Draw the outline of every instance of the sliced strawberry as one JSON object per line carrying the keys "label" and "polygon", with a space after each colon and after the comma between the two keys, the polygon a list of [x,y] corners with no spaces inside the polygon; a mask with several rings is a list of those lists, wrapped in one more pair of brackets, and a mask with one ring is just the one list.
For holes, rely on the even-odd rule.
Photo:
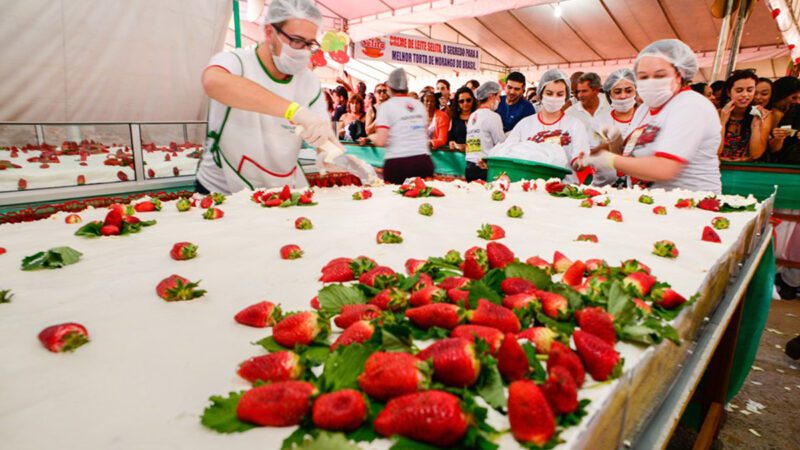
{"label": "sliced strawberry", "polygon": [[573,287],[579,286],[583,281],[583,277],[586,270],[586,266],[584,262],[577,260],[565,271],[563,276],[562,281],[566,284]]}
{"label": "sliced strawberry", "polygon": [[554,252],[553,262],[552,266],[556,273],[563,273],[571,266],[573,262],[563,254],[558,251]]}
{"label": "sliced strawberry", "polygon": [[546,354],[550,353],[551,348],[557,335],[555,332],[544,326],[539,326],[526,329],[517,334],[517,339],[526,339],[535,345],[537,354]]}
{"label": "sliced strawberry", "polygon": [[52,352],[71,352],[83,345],[89,342],[89,335],[86,329],[83,325],[76,323],[64,323],[47,327],[38,334],[38,338],[44,347]]}
{"label": "sliced strawberry", "polygon": [[703,230],[702,237],[701,239],[706,242],[721,243],[721,239],[714,229],[709,226],[705,226]]}

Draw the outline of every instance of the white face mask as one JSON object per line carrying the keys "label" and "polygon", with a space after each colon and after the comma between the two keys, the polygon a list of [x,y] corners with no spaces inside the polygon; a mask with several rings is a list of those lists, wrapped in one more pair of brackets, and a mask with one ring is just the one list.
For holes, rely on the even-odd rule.
{"label": "white face mask", "polygon": [[308,49],[304,49],[300,50],[292,48],[288,45],[282,42],[280,55],[276,55],[276,52],[272,51],[272,57],[276,68],[282,73],[289,75],[295,75],[299,73],[308,66],[310,60],[311,54]]}
{"label": "white face mask", "polygon": [[623,100],[612,99],[611,105],[615,112],[624,113],[630,111],[634,107],[635,103],[635,97],[631,97]]}
{"label": "white face mask", "polygon": [[668,101],[674,94],[673,82],[675,78],[661,78],[659,79],[652,78],[644,80],[637,80],[637,92],[647,106],[651,108],[658,108]]}
{"label": "white face mask", "polygon": [[559,110],[564,106],[565,102],[565,97],[543,97],[541,102],[544,109],[549,113],[553,113]]}

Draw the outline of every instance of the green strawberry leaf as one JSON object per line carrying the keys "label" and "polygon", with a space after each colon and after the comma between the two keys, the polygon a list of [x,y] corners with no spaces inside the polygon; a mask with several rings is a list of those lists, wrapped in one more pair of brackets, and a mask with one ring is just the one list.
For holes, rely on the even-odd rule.
{"label": "green strawberry leaf", "polygon": [[341,310],[342,306],[350,304],[363,304],[367,302],[366,297],[362,291],[355,287],[351,286],[347,286],[340,284],[331,284],[321,289],[318,294],[318,300],[320,304],[320,311],[328,315],[337,315]]}
{"label": "green strawberry leaf", "polygon": [[462,273],[458,265],[452,263],[444,258],[430,257],[426,262],[418,271],[418,273],[425,273],[431,276],[435,282],[438,282],[449,276],[461,276]]}
{"label": "green strawberry leaf", "polygon": [[377,439],[381,438],[373,428],[372,426],[366,423],[354,431],[346,434],[347,438],[352,441],[359,442],[372,442]]}
{"label": "green strawberry leaf", "polygon": [[571,336],[574,330],[574,326],[571,323],[558,321],[547,316],[543,313],[537,310],[536,317],[537,322],[552,329],[557,332],[564,335]]}
{"label": "green strawberry leaf", "polygon": [[581,419],[587,415],[586,407],[592,402],[588,399],[579,400],[578,409],[570,414],[558,415],[556,418],[557,426],[560,428],[566,428],[580,424]]}
{"label": "green strawberry leaf", "polygon": [[377,346],[385,351],[394,351],[411,352],[413,345],[413,341],[410,327],[402,324],[384,322],[383,326],[377,327],[369,343]]}
{"label": "green strawberry leaf", "polygon": [[662,338],[658,332],[652,328],[644,325],[629,325],[620,329],[619,332],[620,339],[626,342],[647,345],[647,346],[657,344],[661,342]]}
{"label": "green strawberry leaf", "polygon": [[331,353],[326,361],[320,381],[321,387],[327,392],[335,391],[347,388],[358,389],[357,377],[363,372],[366,360],[377,350],[374,346],[361,344],[352,344],[337,349]]}
{"label": "green strawberry leaf", "polygon": [[547,378],[547,374],[538,357],[535,346],[530,343],[523,343],[522,347],[526,354],[529,364],[532,369],[528,377],[538,383],[544,383]]}
{"label": "green strawberry leaf", "polygon": [[0,290],[0,304],[5,303],[10,303],[12,298],[13,298],[13,293],[11,293],[11,290]]}
{"label": "green strawberry leaf", "polygon": [[409,327],[411,336],[416,340],[434,340],[443,339],[448,337],[450,332],[444,328],[436,327],[432,327],[426,330],[421,329],[416,327]]}
{"label": "green strawberry leaf", "polygon": [[86,224],[80,227],[74,234],[77,236],[96,237],[101,236],[101,229],[104,223],[99,221],[95,221]]}
{"label": "green strawberry leaf", "polygon": [[304,442],[307,436],[313,438],[319,433],[318,429],[311,428],[302,424],[284,440],[281,447],[281,450],[290,450],[296,448]]}
{"label": "green strawberry leaf", "polygon": [[236,414],[236,409],[239,401],[244,391],[239,392],[230,392],[228,397],[216,396],[210,397],[211,405],[206,408],[201,418],[201,423],[206,427],[221,433],[233,433],[246,431],[256,427],[255,425],[239,420]]}
{"label": "green strawberry leaf", "polygon": [[30,271],[44,269],[54,269],[73,264],[78,262],[80,258],[83,254],[80,252],[69,247],[56,247],[43,252],[39,252],[33,255],[26,257],[22,260],[22,271]]}
{"label": "green strawberry leaf", "polygon": [[552,279],[543,269],[524,263],[513,263],[506,266],[504,270],[506,278],[521,278],[529,281],[535,284],[538,289],[548,289],[552,284]]}
{"label": "green strawberry leaf", "polygon": [[502,296],[488,285],[482,280],[478,281],[473,281],[470,285],[469,290],[468,301],[471,309],[477,308],[478,300],[483,299],[499,305],[502,304]]}
{"label": "green strawberry leaf", "polygon": [[291,449],[300,450],[329,450],[333,449],[342,450],[359,450],[358,446],[350,442],[346,436],[342,433],[337,433],[318,430],[315,429],[311,431],[305,429],[301,427],[286,439],[283,444],[282,449],[291,450]]}
{"label": "green strawberry leaf", "polygon": [[566,298],[568,302],[569,306],[572,311],[576,311],[582,309],[584,305],[582,297],[580,294],[570,287],[562,283],[557,283],[550,286],[549,291],[559,294]]}
{"label": "green strawberry leaf", "polygon": [[621,281],[616,280],[611,283],[608,289],[608,312],[614,316],[614,324],[623,327],[631,323],[636,317],[636,308],[630,295],[626,293]]}
{"label": "green strawberry leaf", "polygon": [[307,347],[299,347],[294,350],[312,366],[317,366],[325,363],[330,353],[329,346],[312,345]]}
{"label": "green strawberry leaf", "polygon": [[496,364],[484,364],[477,386],[477,393],[492,407],[499,410],[506,407],[507,401],[504,394],[502,378]]}
{"label": "green strawberry leaf", "polygon": [[281,351],[291,350],[291,349],[284,347],[276,342],[272,336],[269,336],[258,341],[254,343],[261,346],[265,349],[271,353]]}
{"label": "green strawberry leaf", "polygon": [[397,285],[398,289],[405,291],[410,291],[417,282],[419,282],[420,277],[418,273],[412,276],[406,277],[400,276],[400,280]]}
{"label": "green strawberry leaf", "polygon": [[441,448],[427,444],[402,437],[399,437],[389,450],[438,450]]}

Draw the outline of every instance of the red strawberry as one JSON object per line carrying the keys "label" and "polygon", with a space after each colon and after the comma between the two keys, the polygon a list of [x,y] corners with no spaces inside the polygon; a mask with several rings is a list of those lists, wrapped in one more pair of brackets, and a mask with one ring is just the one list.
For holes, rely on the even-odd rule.
{"label": "red strawberry", "polygon": [[730,225],[730,221],[726,218],[722,217],[715,217],[712,221],[712,226],[716,229],[728,229]]}
{"label": "red strawberry", "polygon": [[490,268],[502,268],[515,261],[515,254],[507,247],[504,244],[496,242],[491,242],[487,244],[486,251]]}
{"label": "red strawberry", "polygon": [[709,226],[705,226],[703,230],[702,236],[702,240],[704,241],[717,243],[721,243],[721,239],[714,229]]}
{"label": "red strawberry", "polygon": [[556,319],[562,319],[567,317],[569,304],[566,298],[559,294],[543,291],[539,291],[538,294],[542,303],[542,312],[549,317]]}
{"label": "red strawberry", "polygon": [[302,381],[283,381],[260,386],[246,391],[242,396],[237,407],[237,417],[241,420],[263,426],[282,427],[297,425],[306,415],[310,408],[311,397],[315,393],[316,389],[313,384]]}
{"label": "red strawberry", "polygon": [[123,214],[117,209],[111,209],[107,214],[104,220],[103,225],[110,225],[119,228],[122,226],[123,218]]}
{"label": "red strawberry", "polygon": [[516,294],[505,296],[502,300],[502,305],[506,308],[511,310],[520,309],[525,309],[528,305],[533,304],[540,300],[535,292],[527,292],[525,293]]}
{"label": "red strawberry", "polygon": [[575,317],[581,330],[594,335],[612,345],[616,344],[616,334],[613,322],[613,316],[600,307],[588,307],[575,312]]}
{"label": "red strawberry", "polygon": [[444,197],[445,195],[440,189],[433,187],[432,187],[429,195],[435,197]]}
{"label": "red strawberry", "polygon": [[129,216],[124,216],[124,222],[131,224],[136,224],[141,222],[141,219],[137,218],[138,217],[127,215]]}
{"label": "red strawberry", "polygon": [[590,259],[585,262],[586,268],[586,272],[590,274],[607,273],[608,269],[608,265],[605,260],[599,259]]}
{"label": "red strawberry", "polygon": [[466,309],[469,309],[468,298],[470,292],[462,289],[454,288],[447,291],[447,296],[453,304],[459,305]]}
{"label": "red strawberry", "polygon": [[614,346],[595,336],[579,329],[573,333],[573,338],[579,355],[585,366],[588,371],[596,381],[605,381],[611,378],[616,378],[622,373],[623,360],[619,354],[614,348]]}
{"label": "red strawberry", "polygon": [[534,327],[524,330],[517,334],[517,339],[526,339],[532,343],[533,343],[536,348],[536,352],[540,354],[546,354],[550,353],[551,348],[557,335],[555,332],[544,326]]}
{"label": "red strawberry", "polygon": [[579,389],[583,384],[585,379],[585,373],[584,366],[579,357],[575,352],[565,345],[557,341],[552,343],[547,362],[547,369],[549,374],[555,367],[562,367],[568,370]]}
{"label": "red strawberry", "polygon": [[721,204],[719,200],[714,197],[706,197],[697,204],[698,208],[710,211],[719,212]]}
{"label": "red strawberry", "polygon": [[634,292],[637,296],[642,297],[647,296],[653,286],[656,282],[656,278],[644,272],[634,272],[627,276],[623,280],[623,285],[627,288]]}
{"label": "red strawberry", "polygon": [[422,178],[416,177],[413,181],[415,188],[421,191],[426,190],[427,186]]}
{"label": "red strawberry", "polygon": [[291,193],[290,189],[288,185],[284,185],[284,186],[281,191],[278,195],[279,199],[283,201],[290,200],[291,198]]}
{"label": "red strawberry", "polygon": [[473,385],[477,380],[481,366],[480,362],[476,355],[474,346],[470,341],[459,338],[447,338],[436,342],[426,348],[417,355],[419,359],[424,361],[431,359],[433,363],[434,378],[448,386],[460,388]]}
{"label": "red strawberry", "polygon": [[519,344],[515,335],[507,332],[497,355],[498,368],[505,381],[510,382],[522,379],[528,373],[530,368],[526,354],[521,345]]}
{"label": "red strawberry", "polygon": [[312,417],[314,425],[319,428],[327,430],[348,432],[353,431],[359,428],[366,418],[367,414],[367,405],[361,393],[353,389],[346,389],[335,392],[321,395],[314,401],[312,411]]}
{"label": "red strawberry", "polygon": [[663,206],[657,206],[653,208],[653,213],[657,215],[666,215],[667,213],[667,211],[665,207]]}
{"label": "red strawberry", "polygon": [[580,234],[576,239],[576,241],[581,242],[590,242],[597,243],[599,242],[598,237],[594,234]]}
{"label": "red strawberry", "polygon": [[366,304],[353,304],[342,306],[340,314],[334,319],[334,323],[341,329],[345,329],[354,323],[361,320],[371,320],[377,318],[381,313],[381,309],[374,305]]}
{"label": "red strawberry", "polygon": [[555,414],[569,414],[577,410],[578,406],[577,389],[576,383],[569,371],[565,368],[560,366],[555,366],[549,373],[549,377],[541,387],[541,390]]}
{"label": "red strawberry", "polygon": [[550,263],[543,259],[538,256],[534,256],[527,259],[526,262],[528,264],[546,271],[549,275],[551,273],[552,267]]}
{"label": "red strawberry", "polygon": [[534,292],[536,290],[536,286],[531,282],[527,280],[520,278],[507,278],[501,282],[501,289],[505,295],[511,295]]}
{"label": "red strawberry", "polygon": [[319,280],[325,283],[334,282],[345,282],[355,280],[355,275],[351,267],[352,259],[348,258],[337,258],[326,264],[322,269],[322,274]]}
{"label": "red strawberry", "polygon": [[147,174],[148,178],[155,178],[156,175],[154,170],[151,167],[149,170],[148,168]]}
{"label": "red strawberry", "polygon": [[320,317],[316,312],[311,312],[307,311],[290,315],[285,317],[274,326],[272,336],[277,343],[288,348],[293,348],[297,345],[308,345],[318,338],[323,338],[327,336],[329,328],[328,322]]}
{"label": "red strawberry", "polygon": [[102,236],[111,236],[120,235],[121,232],[119,227],[117,227],[113,225],[104,225],[103,227],[102,225],[100,232]]}
{"label": "red strawberry", "polygon": [[655,303],[666,309],[673,309],[681,305],[686,302],[685,298],[670,288],[660,287],[653,290],[651,297]]}
{"label": "red strawberry", "polygon": [[573,263],[572,261],[559,251],[555,251],[554,254],[553,262],[552,266],[556,273],[562,273],[566,271]]}
{"label": "red strawberry", "polygon": [[317,295],[310,300],[310,307],[313,309],[318,310],[320,309],[320,305]]}
{"label": "red strawberry", "polygon": [[577,260],[567,269],[562,278],[563,282],[568,285],[574,287],[581,285],[586,267],[585,263],[579,260]]}
{"label": "red strawberry", "polygon": [[296,229],[301,230],[309,230],[313,228],[313,225],[310,220],[304,217],[299,217],[301,218],[296,219],[294,224]]}
{"label": "red strawberry", "polygon": [[157,295],[167,301],[181,301],[192,300],[203,296],[207,291],[197,288],[199,282],[192,282],[178,275],[174,274],[160,281],[156,288]]}
{"label": "red strawberry", "polygon": [[505,237],[505,232],[502,228],[497,225],[489,224],[483,224],[477,233],[480,238],[491,241],[501,239]]}
{"label": "red strawberry", "polygon": [[303,252],[298,245],[290,244],[290,245],[286,245],[280,248],[280,257],[285,260],[292,260],[302,258]]}
{"label": "red strawberry", "polygon": [[546,182],[545,189],[549,194],[559,193],[568,186],[558,181],[552,181],[547,183]]}
{"label": "red strawberry", "polygon": [[484,276],[485,272],[489,270],[488,261],[488,257],[485,250],[478,247],[474,247],[474,251],[468,251],[465,255],[463,269],[463,273],[466,278],[477,280],[481,279]]}
{"label": "red strawberry", "polygon": [[331,352],[339,348],[337,347],[350,345],[354,343],[362,343],[367,341],[372,338],[375,329],[373,324],[366,320],[362,320],[354,323],[344,330],[343,332],[330,347]]}
{"label": "red strawberry", "polygon": [[589,197],[593,197],[598,196],[603,194],[601,192],[591,188],[587,188],[583,190],[583,194]]}
{"label": "red strawberry", "polygon": [[6,253],[8,251],[5,248],[1,247],[0,248],[0,255],[2,255]]}
{"label": "red strawberry", "polygon": [[69,215],[65,217],[65,223],[72,224],[80,223],[82,222],[82,218],[77,214],[69,214]]}
{"label": "red strawberry", "polygon": [[392,268],[382,266],[377,266],[362,274],[358,279],[359,283],[372,287],[377,287],[376,284],[378,285],[390,283],[397,279],[397,275]]}
{"label": "red strawberry", "polygon": [[610,211],[607,217],[607,219],[612,221],[619,222],[623,222],[623,217],[621,212],[617,210],[614,210]]}
{"label": "red strawberry", "polygon": [[89,336],[85,327],[77,323],[64,323],[47,327],[38,334],[38,338],[44,347],[52,352],[71,352],[83,345],[89,342]]}
{"label": "red strawberry", "polygon": [[524,192],[529,192],[531,189],[536,190],[536,186],[535,182],[531,182],[530,180],[527,180],[522,183],[522,188]]}
{"label": "red strawberry", "polygon": [[677,208],[681,209],[685,209],[694,207],[695,201],[694,203],[694,199],[688,198],[685,199],[683,198],[677,200],[676,204],[674,206]]}
{"label": "red strawberry", "polygon": [[424,260],[410,258],[405,262],[404,266],[408,275],[413,275],[427,262]]}
{"label": "red strawberry", "polygon": [[369,302],[370,305],[374,305],[382,310],[398,311],[408,306],[410,294],[397,288],[386,288],[373,297]]}
{"label": "red strawberry", "polygon": [[521,326],[518,318],[511,310],[483,299],[479,299],[476,310],[467,312],[467,318],[471,324],[488,326],[496,328],[506,333],[516,333],[520,331]]}
{"label": "red strawberry", "polygon": [[281,317],[281,308],[268,301],[263,301],[247,307],[238,312],[234,317],[235,321],[241,324],[258,328],[264,328],[274,325]]}
{"label": "red strawberry", "polygon": [[437,286],[447,291],[451,289],[464,288],[470,281],[470,279],[465,277],[452,277],[448,277],[442,280]]}
{"label": "red strawberry", "polygon": [[21,178],[18,181],[18,190],[23,190],[27,189],[27,182],[25,179]]}
{"label": "red strawberry", "polygon": [[366,200],[372,197],[372,193],[370,190],[364,189],[366,190],[359,191],[353,194],[352,197],[355,200]]}
{"label": "red strawberry", "polygon": [[434,303],[444,302],[447,298],[446,291],[436,286],[427,286],[412,293],[409,302],[412,307],[417,307]]}
{"label": "red strawberry", "polygon": [[200,201],[200,207],[204,209],[207,209],[213,206],[214,204],[213,198],[209,195],[205,197]]}
{"label": "red strawberry", "polygon": [[435,286],[435,284],[432,277],[426,273],[418,273],[419,279],[417,283],[412,287],[412,291],[417,291],[429,287]]}
{"label": "red strawberry", "polygon": [[159,209],[154,202],[150,201],[142,201],[144,202],[137,203],[134,207],[135,211],[140,212],[151,212],[155,211]]}
{"label": "red strawberry", "polygon": [[450,337],[455,338],[462,338],[476,344],[477,340],[482,340],[488,344],[490,348],[490,352],[494,355],[499,351],[504,338],[504,333],[495,328],[479,325],[459,325],[451,332]]}
{"label": "red strawberry", "polygon": [[649,304],[638,298],[634,298],[633,301],[636,307],[646,315],[648,315],[652,313],[652,308]]}
{"label": "red strawberry", "polygon": [[394,230],[382,230],[377,233],[376,238],[376,242],[379,244],[391,244],[402,243],[403,239],[400,231]]}
{"label": "red strawberry", "polygon": [[419,189],[414,188],[404,192],[402,196],[410,198],[415,198],[419,197],[420,193]]}
{"label": "red strawberry", "polygon": [[215,220],[220,219],[224,217],[224,213],[221,209],[212,207],[206,210],[203,215],[203,218],[207,220]]}
{"label": "red strawberry", "polygon": [[85,185],[86,181],[86,179],[84,175],[78,175],[77,180],[77,185]]}
{"label": "red strawberry", "polygon": [[426,305],[408,309],[405,313],[407,318],[418,327],[425,329],[433,327],[437,327],[451,330],[463,321],[463,311],[456,305],[448,303],[433,303]]}
{"label": "red strawberry", "polygon": [[427,363],[408,353],[396,352],[385,352],[379,351],[371,355],[366,361],[363,372],[358,378],[359,387],[371,397],[383,401],[399,396],[427,389],[430,385],[430,367]]}
{"label": "red strawberry", "polygon": [[241,363],[237,372],[239,376],[253,384],[257,381],[268,382],[276,382],[299,379],[304,372],[304,368],[298,355],[291,351],[281,351],[251,358]]}
{"label": "red strawberry", "polygon": [[181,261],[182,260],[187,260],[196,257],[197,251],[197,246],[189,242],[177,242],[172,248],[170,252],[170,256],[175,260]]}
{"label": "red strawberry", "polygon": [[508,416],[512,434],[517,441],[525,443],[532,443],[540,447],[545,445],[555,435],[556,425],[554,415],[545,397],[537,385],[532,380],[521,380],[513,382],[509,387],[508,404]]}
{"label": "red strawberry", "polygon": [[469,426],[470,418],[461,408],[459,397],[443,391],[431,390],[423,392],[409,394],[390,400],[374,421],[374,428],[379,434],[386,437],[397,435],[436,446],[447,447],[454,445],[463,439]]}
{"label": "red strawberry", "polygon": [[652,272],[649,267],[635,259],[631,259],[623,262],[622,265],[622,271],[627,275],[636,272],[644,272],[648,274]]}
{"label": "red strawberry", "polygon": [[117,174],[118,179],[122,181],[128,181],[129,179],[127,174],[123,171],[118,171]]}

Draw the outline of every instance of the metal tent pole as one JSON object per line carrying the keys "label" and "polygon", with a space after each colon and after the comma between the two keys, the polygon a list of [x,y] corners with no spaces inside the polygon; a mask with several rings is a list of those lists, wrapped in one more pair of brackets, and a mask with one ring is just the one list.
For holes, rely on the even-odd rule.
{"label": "metal tent pole", "polygon": [[725,73],[726,77],[730,75],[735,68],[737,58],[740,47],[744,25],[745,25],[748,8],[744,0],[740,5],[734,32],[727,69]]}
{"label": "metal tent pole", "polygon": [[711,82],[716,81],[717,79],[719,69],[722,63],[723,54],[727,44],[730,26],[730,18],[732,11],[734,0],[727,0],[725,12],[721,28],[712,68],[711,77]]}
{"label": "metal tent pole", "polygon": [[240,21],[239,0],[233,0],[233,14],[235,37],[235,48],[241,48],[241,30]]}

